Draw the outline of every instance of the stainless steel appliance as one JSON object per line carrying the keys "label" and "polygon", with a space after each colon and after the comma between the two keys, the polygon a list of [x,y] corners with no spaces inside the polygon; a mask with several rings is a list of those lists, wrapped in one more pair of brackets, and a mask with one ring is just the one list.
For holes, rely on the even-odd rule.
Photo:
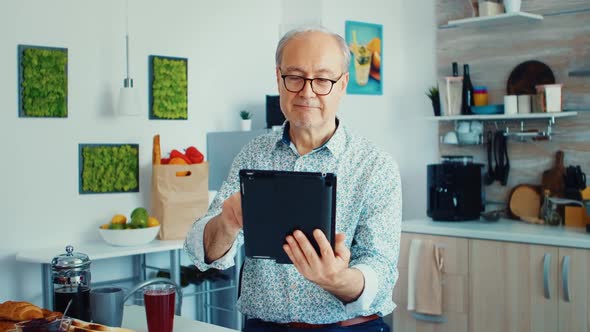
{"label": "stainless steel appliance", "polygon": [[91,262],[89,258],[86,254],[74,252],[73,246],[69,245],[65,248],[66,253],[54,257],[51,264],[52,272],[52,280],[54,288],[53,299],[53,307],[55,311],[64,312],[71,300],[71,304],[68,310],[68,316],[80,319],[86,321],[90,321],[91,317],[90,312],[90,285],[91,279],[90,266]]}
{"label": "stainless steel appliance", "polygon": [[484,199],[482,175],[483,164],[473,163],[473,158],[470,156],[443,156],[441,163],[427,165],[427,215],[436,221],[454,221],[475,220],[479,219],[481,211],[484,211]]}

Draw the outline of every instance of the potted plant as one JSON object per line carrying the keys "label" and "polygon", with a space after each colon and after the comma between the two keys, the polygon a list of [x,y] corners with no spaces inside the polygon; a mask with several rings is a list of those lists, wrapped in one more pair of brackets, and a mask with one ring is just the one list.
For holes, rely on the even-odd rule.
{"label": "potted plant", "polygon": [[440,102],[439,91],[437,87],[436,86],[431,86],[426,94],[430,99],[432,103],[433,109],[435,116],[440,116]]}
{"label": "potted plant", "polygon": [[245,110],[241,110],[240,113],[241,123],[241,127],[242,131],[247,131],[251,130],[251,121],[252,115],[249,111]]}

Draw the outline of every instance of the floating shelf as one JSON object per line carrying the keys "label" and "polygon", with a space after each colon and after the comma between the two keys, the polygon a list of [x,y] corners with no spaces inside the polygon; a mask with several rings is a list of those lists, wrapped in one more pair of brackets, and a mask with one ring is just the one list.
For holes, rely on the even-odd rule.
{"label": "floating shelf", "polygon": [[570,111],[563,111],[565,112],[547,113],[537,113],[521,114],[509,115],[501,114],[479,115],[468,115],[446,116],[436,116],[426,117],[430,120],[443,121],[451,121],[486,120],[519,120],[563,118],[577,116],[578,112]]}
{"label": "floating shelf", "polygon": [[469,27],[485,27],[501,25],[506,25],[535,22],[543,20],[543,16],[524,12],[516,12],[512,13],[505,13],[492,16],[476,17],[448,21],[447,25],[441,26],[440,28]]}
{"label": "floating shelf", "polygon": [[571,77],[589,77],[590,75],[590,67],[588,68],[583,68],[576,70],[571,71],[567,74]]}

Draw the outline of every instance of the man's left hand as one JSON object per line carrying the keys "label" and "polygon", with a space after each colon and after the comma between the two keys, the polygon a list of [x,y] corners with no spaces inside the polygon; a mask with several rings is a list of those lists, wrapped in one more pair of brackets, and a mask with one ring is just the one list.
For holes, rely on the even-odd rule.
{"label": "man's left hand", "polygon": [[336,234],[334,251],[322,231],[316,229],[313,233],[313,237],[318,244],[320,251],[320,255],[318,255],[315,249],[303,232],[297,230],[286,238],[287,243],[283,247],[296,269],[307,279],[317,284],[327,291],[333,294],[345,302],[351,302],[360,296],[364,287],[364,278],[362,274],[359,270],[349,268],[351,252],[345,245],[345,234],[341,233]]}

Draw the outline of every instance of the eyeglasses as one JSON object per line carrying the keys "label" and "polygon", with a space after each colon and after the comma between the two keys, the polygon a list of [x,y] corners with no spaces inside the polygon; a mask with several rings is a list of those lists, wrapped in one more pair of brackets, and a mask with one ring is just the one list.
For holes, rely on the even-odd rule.
{"label": "eyeglasses", "polygon": [[342,73],[338,79],[334,80],[329,79],[325,78],[308,78],[296,75],[280,75],[283,80],[285,88],[289,91],[293,93],[298,93],[303,90],[307,81],[310,81],[311,86],[312,90],[316,95],[320,96],[324,96],[330,94],[334,84],[342,77],[344,73]]}

